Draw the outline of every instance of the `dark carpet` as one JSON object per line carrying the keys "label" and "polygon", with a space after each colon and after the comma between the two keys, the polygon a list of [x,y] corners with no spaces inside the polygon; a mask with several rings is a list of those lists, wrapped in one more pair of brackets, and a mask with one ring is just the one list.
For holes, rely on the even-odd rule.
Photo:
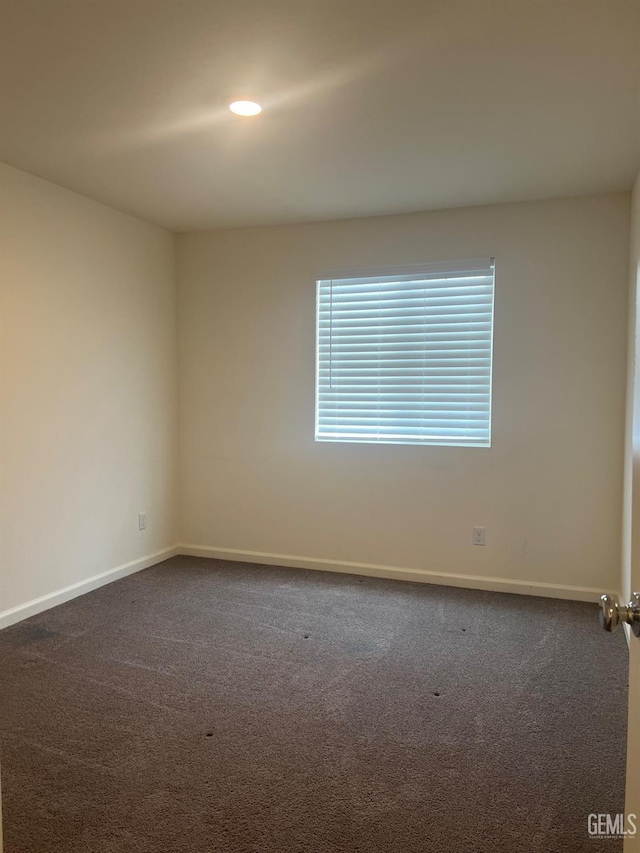
{"label": "dark carpet", "polygon": [[627,656],[623,634],[607,635],[599,628],[594,605],[281,568],[187,558],[175,558],[0,632],[0,717],[6,853],[412,853],[451,851],[455,853],[621,851],[621,842],[588,838],[588,813],[619,813],[624,809]]}

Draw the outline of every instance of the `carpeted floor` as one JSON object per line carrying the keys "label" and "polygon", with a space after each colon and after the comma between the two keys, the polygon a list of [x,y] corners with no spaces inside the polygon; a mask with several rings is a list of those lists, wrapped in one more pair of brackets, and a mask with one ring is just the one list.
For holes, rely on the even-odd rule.
{"label": "carpeted floor", "polygon": [[6,853],[480,853],[570,853],[574,851],[621,851],[621,842],[587,837],[588,814],[623,812],[627,666],[624,635],[606,635],[598,626],[595,605],[183,557],[175,558],[0,632],[0,717]]}

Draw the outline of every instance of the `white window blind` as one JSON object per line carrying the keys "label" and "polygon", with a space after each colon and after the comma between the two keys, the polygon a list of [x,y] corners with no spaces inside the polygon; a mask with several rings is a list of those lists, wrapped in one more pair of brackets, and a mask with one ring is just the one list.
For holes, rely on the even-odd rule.
{"label": "white window blind", "polygon": [[317,282],[317,378],[316,441],[369,442],[490,446],[494,276],[494,259],[468,261],[400,268],[396,271],[326,274]]}

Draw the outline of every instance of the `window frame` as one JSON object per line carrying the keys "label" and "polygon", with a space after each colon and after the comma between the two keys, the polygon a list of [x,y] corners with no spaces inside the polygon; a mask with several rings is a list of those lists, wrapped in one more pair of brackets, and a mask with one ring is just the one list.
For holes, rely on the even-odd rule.
{"label": "window frame", "polygon": [[[493,442],[493,402],[494,380],[495,318],[496,284],[496,258],[488,255],[482,258],[471,258],[415,264],[409,264],[318,270],[314,275],[316,293],[315,312],[315,384],[314,407],[314,441],[323,444],[359,444],[409,446],[470,448],[481,450],[491,449]],[[429,274],[463,272],[465,267],[471,269],[476,265],[487,265],[487,261],[493,273],[489,358],[488,407],[488,440],[482,442],[465,439],[460,441],[447,440],[437,441],[427,438],[416,439],[354,438],[319,436],[320,392],[320,292],[322,283],[332,279],[367,278]]]}

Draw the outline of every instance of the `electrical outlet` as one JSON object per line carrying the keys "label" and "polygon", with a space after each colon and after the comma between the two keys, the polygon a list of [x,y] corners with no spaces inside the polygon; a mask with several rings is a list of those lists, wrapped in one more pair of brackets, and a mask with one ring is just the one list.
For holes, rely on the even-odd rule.
{"label": "electrical outlet", "polygon": [[146,529],[147,523],[146,513],[140,513],[139,516],[139,530],[142,530],[141,531]]}
{"label": "electrical outlet", "polygon": [[473,527],[473,545],[485,546],[485,537],[486,531],[485,527]]}

